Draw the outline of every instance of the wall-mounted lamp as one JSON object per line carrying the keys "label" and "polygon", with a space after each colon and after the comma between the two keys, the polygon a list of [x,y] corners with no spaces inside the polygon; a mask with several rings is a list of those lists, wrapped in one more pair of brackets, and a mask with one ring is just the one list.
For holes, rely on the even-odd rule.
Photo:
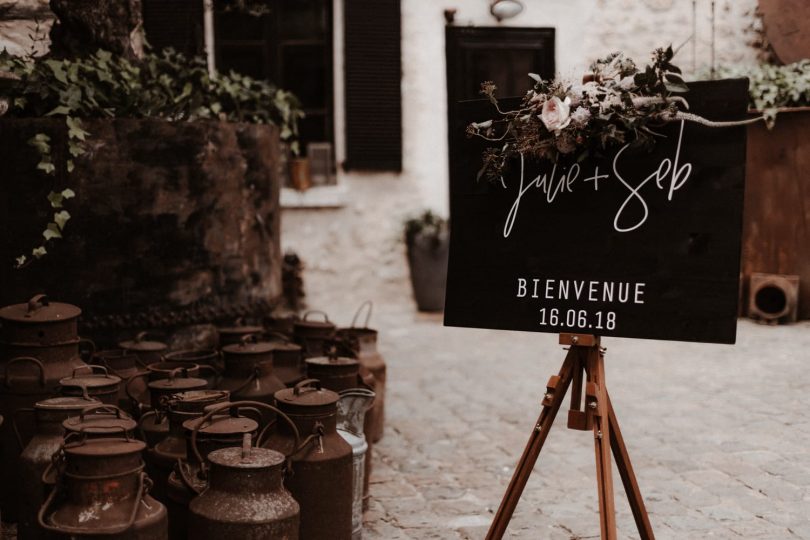
{"label": "wall-mounted lamp", "polygon": [[523,11],[524,7],[521,1],[517,0],[492,0],[490,7],[490,11],[499,23],[500,22],[505,19],[513,18]]}

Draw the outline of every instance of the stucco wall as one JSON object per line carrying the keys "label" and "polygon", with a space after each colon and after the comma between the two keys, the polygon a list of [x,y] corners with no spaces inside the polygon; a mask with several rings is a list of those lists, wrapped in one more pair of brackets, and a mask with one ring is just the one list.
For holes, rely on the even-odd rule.
{"label": "stucco wall", "polygon": [[[496,25],[485,0],[402,0],[402,23],[403,171],[400,175],[339,173],[339,182],[347,187],[348,201],[344,208],[317,210],[287,209],[282,214],[282,245],[298,252],[308,266],[305,275],[309,305],[328,309],[334,306],[339,313],[367,298],[383,301],[393,295],[409,295],[404,247],[400,241],[402,220],[425,207],[447,214],[448,194],[444,9],[457,8],[455,25]],[[623,50],[643,65],[652,49],[662,45],[684,43],[692,33],[692,0],[524,0],[525,11],[517,17],[501,24],[519,26],[551,26],[556,28],[556,67],[563,76],[578,79],[591,61],[614,50]],[[757,51],[747,46],[756,0],[718,0],[716,4],[716,63],[755,63]],[[676,59],[683,69],[692,72],[692,46],[698,71],[710,64],[710,0],[697,0],[696,39],[684,46]],[[345,153],[343,139],[342,36],[340,32],[342,0],[335,0],[335,58],[336,152],[339,162]]]}

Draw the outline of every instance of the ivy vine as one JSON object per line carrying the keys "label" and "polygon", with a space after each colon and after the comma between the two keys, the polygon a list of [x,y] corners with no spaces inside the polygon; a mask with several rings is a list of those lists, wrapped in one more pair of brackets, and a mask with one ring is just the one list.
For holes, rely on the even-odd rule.
{"label": "ivy vine", "polygon": [[[36,168],[46,175],[55,177],[59,165],[69,175],[75,171],[75,159],[87,153],[87,144],[91,135],[84,127],[81,118],[160,118],[170,121],[191,121],[214,119],[236,122],[266,123],[279,126],[281,139],[297,154],[297,122],[303,115],[299,102],[293,94],[268,83],[235,73],[210,75],[204,58],[188,58],[168,48],[158,54],[150,53],[136,63],[103,50],[84,58],[62,59],[26,57],[16,57],[5,51],[0,52],[0,68],[10,81],[8,117],[51,117],[64,118],[67,134],[67,155],[63,164],[56,164],[52,150],[52,141],[46,133],[37,133],[27,143],[37,151],[39,158]],[[42,232],[42,243],[16,258],[16,267],[23,267],[47,254],[48,243],[61,238],[70,215],[64,204],[77,194],[68,188],[58,192],[51,191],[47,198],[52,217]]]}

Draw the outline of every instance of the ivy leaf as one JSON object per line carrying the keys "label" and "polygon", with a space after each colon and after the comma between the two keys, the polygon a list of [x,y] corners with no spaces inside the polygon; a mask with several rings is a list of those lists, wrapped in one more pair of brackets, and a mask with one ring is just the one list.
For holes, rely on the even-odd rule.
{"label": "ivy leaf", "polygon": [[52,191],[48,194],[47,198],[49,201],[52,208],[61,208],[64,197],[61,193],[57,193]]}
{"label": "ivy leaf", "polygon": [[62,238],[60,230],[56,223],[49,223],[45,229],[42,234],[46,241],[50,240],[54,238]]}
{"label": "ivy leaf", "polygon": [[71,108],[63,105],[56,107],[44,115],[46,116],[63,115],[67,115],[71,113]]}
{"label": "ivy leaf", "polygon": [[32,255],[36,258],[38,259],[42,257],[47,254],[47,250],[44,246],[40,246],[38,247],[33,249],[32,251]]}
{"label": "ivy leaf", "polygon": [[66,169],[68,173],[74,172],[73,171],[75,167],[74,163],[72,159],[68,159],[67,161],[66,159]]}
{"label": "ivy leaf", "polygon": [[26,255],[21,255],[15,259],[17,268],[21,267],[26,263],[27,259]]}
{"label": "ivy leaf", "polygon": [[81,121],[77,118],[66,116],[66,124],[68,128],[68,134],[69,138],[85,141],[87,136],[89,135],[89,132],[85,131],[82,127]]}
{"label": "ivy leaf", "polygon": [[681,83],[680,84],[676,83],[665,82],[665,86],[667,91],[674,93],[681,93],[688,92],[689,88],[685,84]]}
{"label": "ivy leaf", "polygon": [[54,213],[54,221],[61,231],[63,230],[66,223],[71,217],[70,213],[64,210]]}
{"label": "ivy leaf", "polygon": [[86,153],[86,151],[83,145],[73,140],[69,140],[68,145],[68,150],[70,154],[74,157],[80,156]]}
{"label": "ivy leaf", "polygon": [[75,193],[72,189],[68,188],[65,188],[61,193],[62,197],[65,199],[69,199],[75,197]]}
{"label": "ivy leaf", "polygon": [[19,109],[24,109],[27,103],[27,99],[24,97],[18,97],[14,98],[13,103],[14,107],[18,108]]}
{"label": "ivy leaf", "polygon": [[68,82],[62,61],[52,60],[53,59],[45,61],[45,63],[51,70],[56,80],[62,83],[67,84]]}
{"label": "ivy leaf", "polygon": [[49,161],[45,161],[43,160],[38,163],[36,168],[43,171],[47,174],[55,174],[55,168],[54,164]]}
{"label": "ivy leaf", "polygon": [[543,82],[542,81],[542,79],[539,74],[533,73],[528,73],[528,76],[536,82],[539,83]]}

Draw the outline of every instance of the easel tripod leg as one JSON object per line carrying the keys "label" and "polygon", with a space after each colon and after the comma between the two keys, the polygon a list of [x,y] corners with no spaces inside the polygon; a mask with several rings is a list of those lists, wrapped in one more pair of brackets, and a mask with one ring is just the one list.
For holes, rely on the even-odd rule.
{"label": "easel tripod leg", "polygon": [[654,540],[654,535],[645,506],[619,426],[609,395],[605,392],[608,407],[610,430],[610,443],[624,487],[639,533],[641,540]]}
{"label": "easel tripod leg", "polygon": [[598,494],[600,509],[601,540],[616,540],[617,535],[615,517],[615,508],[610,447],[610,438],[611,428],[609,420],[609,404],[605,387],[605,381],[603,357],[597,346],[588,350],[587,368],[588,372],[588,397],[594,417],[593,424]]}
{"label": "easel tripod leg", "polygon": [[550,397],[545,399],[543,409],[521,457],[518,462],[509,485],[487,534],[486,540],[501,540],[506,530],[548,434],[565,396],[571,381],[574,368],[578,360],[577,347],[571,347],[560,370],[555,388]]}

